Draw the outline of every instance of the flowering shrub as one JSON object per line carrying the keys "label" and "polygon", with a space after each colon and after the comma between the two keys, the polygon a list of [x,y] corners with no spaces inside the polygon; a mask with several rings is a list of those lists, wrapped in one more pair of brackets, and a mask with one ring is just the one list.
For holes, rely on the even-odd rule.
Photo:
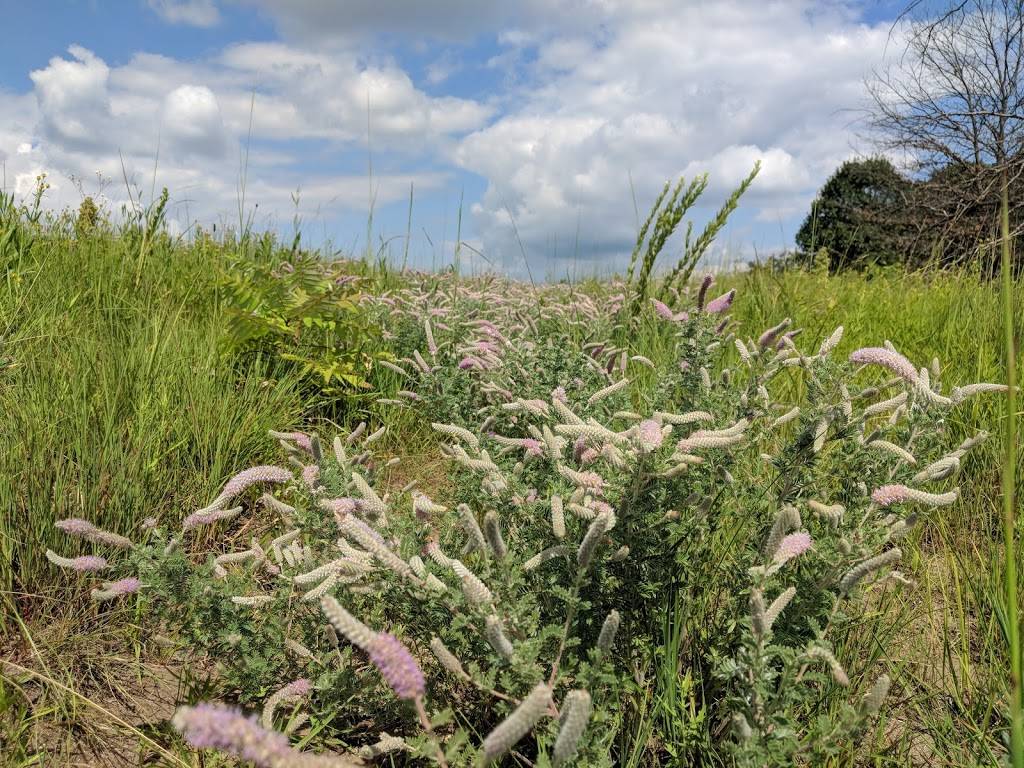
{"label": "flowering shrub", "polygon": [[[620,761],[618,734],[632,723],[651,668],[671,652],[679,678],[693,680],[694,723],[670,744],[654,736],[641,745],[656,762],[719,753],[738,765],[814,765],[855,746],[884,702],[890,679],[876,671],[850,672],[838,649],[868,591],[904,587],[899,541],[930,508],[953,502],[960,459],[984,434],[953,448],[943,443],[945,419],[961,400],[996,387],[976,384],[943,394],[938,366],[919,370],[890,346],[859,350],[847,361],[833,359],[843,328],[816,346],[801,349],[787,320],[748,340],[728,330],[732,292],[711,299],[707,280],[695,297],[674,296],[678,312],[657,301],[636,322],[649,324],[658,363],[629,346],[635,326],[613,327],[608,320],[623,298],[559,303],[549,294],[478,286],[457,296],[419,290],[383,297],[395,346],[412,350],[381,368],[403,388],[380,408],[410,408],[431,420],[451,465],[451,492],[434,499],[414,485],[385,490],[391,461],[375,453],[384,429],[363,425],[325,446],[316,434],[274,433],[284,452],[283,466],[255,467],[232,478],[210,506],[167,524],[148,520],[135,543],[77,520],[59,522],[62,531],[97,543],[108,557],[50,558],[56,565],[115,578],[92,593],[97,600],[136,593],[158,634],[184,652],[212,658],[220,687],[246,709],[262,708],[260,719],[217,703],[181,708],[173,723],[192,746],[217,748],[261,766],[350,765],[387,755],[459,766],[507,760],[601,766]],[[551,301],[542,320],[523,312],[529,298]],[[327,750],[317,757],[297,750],[290,735]],[[685,639],[669,648],[666,621]]]}

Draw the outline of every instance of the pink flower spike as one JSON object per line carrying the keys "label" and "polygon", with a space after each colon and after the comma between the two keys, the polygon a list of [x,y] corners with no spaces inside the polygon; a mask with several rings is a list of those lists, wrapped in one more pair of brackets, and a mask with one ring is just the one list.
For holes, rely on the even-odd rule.
{"label": "pink flower spike", "polygon": [[543,456],[542,444],[538,440],[531,438],[523,438],[520,443],[525,450],[527,456]]}
{"label": "pink flower spike", "polygon": [[899,376],[911,384],[918,384],[919,380],[917,372],[913,364],[902,355],[886,348],[880,347],[869,347],[854,351],[849,358],[850,362],[866,365],[878,365],[886,368]]}
{"label": "pink flower spike", "polygon": [[288,764],[299,755],[289,745],[287,737],[283,734],[268,730],[260,726],[255,717],[247,717],[238,710],[223,705],[203,703],[192,707],[180,707],[172,719],[172,726],[180,732],[191,747],[199,749],[215,749],[223,751],[261,768],[275,768]]}
{"label": "pink flower spike", "polygon": [[731,290],[708,303],[705,308],[705,312],[712,314],[720,313],[728,310],[732,304],[736,293],[735,288]]}
{"label": "pink flower spike", "polygon": [[107,566],[107,560],[101,556],[87,555],[78,557],[72,559],[72,568],[79,572],[93,572],[101,570]]}
{"label": "pink flower spike", "polygon": [[799,531],[785,536],[782,540],[773,558],[774,563],[781,565],[802,554],[811,547],[812,541],[809,533],[805,531]]}
{"label": "pink flower spike", "polygon": [[648,419],[641,422],[638,426],[639,440],[642,448],[646,451],[653,451],[662,445],[663,440],[663,436],[660,425],[656,421]]}
{"label": "pink flower spike", "polygon": [[652,298],[651,301],[657,314],[661,317],[668,320],[674,320],[674,314],[671,309],[664,303],[657,299]]}
{"label": "pink flower spike", "polygon": [[377,635],[368,652],[372,662],[399,698],[411,700],[421,697],[425,691],[425,682],[421,669],[406,647],[394,635],[382,633]]}
{"label": "pink flower spike", "polygon": [[140,589],[141,583],[137,577],[128,577],[117,581],[105,583],[104,588],[115,595],[122,595],[134,593]]}
{"label": "pink flower spike", "polygon": [[312,490],[316,488],[319,483],[320,467],[315,464],[303,466],[302,473],[302,477],[307,486]]}

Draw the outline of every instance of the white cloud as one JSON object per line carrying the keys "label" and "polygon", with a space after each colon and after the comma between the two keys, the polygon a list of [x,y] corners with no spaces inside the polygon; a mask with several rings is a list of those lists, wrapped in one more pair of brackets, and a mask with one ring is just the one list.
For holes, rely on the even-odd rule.
{"label": "white cloud", "polygon": [[[642,215],[666,179],[709,172],[711,184],[697,218],[708,216],[760,158],[764,167],[722,242],[748,242],[778,220],[799,215],[828,174],[854,150],[851,109],[863,102],[862,78],[892,44],[889,24],[864,25],[844,0],[718,0],[714,3],[680,3],[675,0],[523,0],[502,4],[463,0],[411,3],[400,0],[352,0],[340,8],[324,0],[239,0],[245,13],[255,8],[278,26],[279,41],[236,42],[198,60],[180,60],[159,52],[138,53],[117,66],[76,45],[32,74],[32,97],[15,103],[1,93],[0,155],[12,179],[46,170],[61,177],[121,179],[122,170],[148,190],[158,148],[157,185],[167,184],[193,214],[234,216],[239,145],[252,132],[248,197],[270,215],[291,218],[290,194],[301,185],[304,210],[366,209],[367,185],[361,170],[331,175],[324,160],[364,155],[368,130],[379,184],[378,204],[404,199],[412,181],[418,192],[443,186],[455,167],[479,175],[487,185],[481,197],[467,201],[484,255],[511,266],[522,260],[516,232],[530,252],[573,254],[579,264],[606,265],[627,254],[637,230],[631,183]],[[151,0],[152,8],[169,22],[210,26],[221,18],[215,0]],[[459,88],[479,75],[495,86],[485,100],[453,95],[447,80],[459,70]],[[411,52],[426,64],[413,72],[388,52]],[[55,199],[70,199],[75,186],[64,183]]]}
{"label": "white cloud", "polygon": [[666,179],[708,171],[712,180],[700,215],[708,215],[761,158],[762,172],[741,207],[739,225],[751,230],[753,218],[771,219],[784,211],[801,211],[830,170],[851,152],[850,112],[862,101],[862,77],[883,55],[890,30],[888,23],[872,27],[853,22],[845,5],[818,6],[798,0],[766,4],[756,0],[724,0],[711,4],[606,2],[603,25],[582,36],[576,26],[541,37],[524,36],[514,42],[533,47],[532,65],[515,94],[515,104],[492,124],[464,138],[454,154],[457,164],[486,178],[489,186],[475,209],[487,249],[510,263],[522,259],[509,220],[510,211],[527,249],[539,250],[553,238],[570,242],[578,229],[606,257],[627,255],[637,228],[629,183],[632,179],[641,209],[648,205]]}
{"label": "white cloud", "polygon": [[223,157],[228,144],[218,102],[213,92],[207,86],[183,85],[168,93],[164,101],[162,113],[162,124],[167,135],[180,151],[213,157]]}
{"label": "white cloud", "polygon": [[148,0],[150,8],[168,23],[185,25],[203,28],[215,27],[220,21],[219,11],[214,0]]}
{"label": "white cloud", "polygon": [[[190,63],[155,54],[136,54],[124,65],[112,67],[88,49],[72,45],[68,57],[53,57],[47,66],[31,73],[33,93],[11,99],[21,112],[8,108],[1,92],[0,103],[9,125],[0,128],[0,159],[18,194],[27,194],[39,173],[46,173],[52,186],[47,199],[52,207],[76,206],[82,194],[111,189],[127,201],[124,178],[135,195],[167,186],[171,192],[173,214],[208,221],[237,219],[240,142],[248,138],[250,115],[253,125],[246,195],[262,221],[278,221],[294,214],[293,192],[302,187],[300,213],[310,218],[354,210],[365,211],[368,204],[366,176],[360,170],[350,174],[298,173],[290,165],[299,156],[280,149],[277,141],[308,137],[337,143],[337,151],[365,150],[366,98],[369,93],[374,141],[403,143],[415,138],[419,155],[430,161],[432,149],[481,124],[488,111],[470,100],[427,96],[398,68],[388,64],[361,65],[354,55],[335,57],[308,53],[283,45],[234,46],[216,59]],[[386,166],[373,176],[377,204],[405,198],[411,182],[426,192],[444,182],[448,174],[433,169],[407,174]],[[254,107],[252,82],[257,82]]]}

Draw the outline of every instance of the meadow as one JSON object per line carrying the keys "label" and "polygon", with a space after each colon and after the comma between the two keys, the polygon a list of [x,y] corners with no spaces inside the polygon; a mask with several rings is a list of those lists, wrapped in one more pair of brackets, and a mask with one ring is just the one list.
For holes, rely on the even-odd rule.
{"label": "meadow", "polygon": [[[0,455],[0,752],[6,765],[232,765],[233,756],[260,765],[442,764],[577,765],[993,765],[1010,753],[1010,611],[1005,599],[1001,477],[1008,397],[996,387],[974,393],[969,384],[1007,381],[1000,286],[969,272],[882,270],[838,275],[767,265],[678,286],[613,279],[531,285],[495,276],[405,271],[372,259],[330,261],[268,236],[171,238],[154,210],[119,227],[40,218],[6,200],[0,207],[0,428],[5,449]],[[1024,290],[1010,284],[1015,338],[1024,335]]]}

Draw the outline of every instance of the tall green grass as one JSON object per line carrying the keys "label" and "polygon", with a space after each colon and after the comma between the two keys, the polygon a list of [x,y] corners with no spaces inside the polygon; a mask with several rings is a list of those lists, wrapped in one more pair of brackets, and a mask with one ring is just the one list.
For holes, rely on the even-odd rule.
{"label": "tall green grass", "polygon": [[217,244],[182,245],[163,235],[150,238],[99,231],[76,238],[55,229],[18,239],[1,253],[6,275],[0,287],[0,341],[6,364],[0,376],[0,585],[6,609],[19,608],[23,616],[46,610],[47,599],[63,595],[68,576],[56,573],[43,558],[47,547],[57,548],[52,523],[61,517],[84,517],[130,538],[146,516],[175,516],[198,505],[229,474],[266,457],[268,428],[286,428],[299,420],[302,407],[293,381],[264,378],[266,367],[257,359],[238,369],[220,353],[223,323],[212,276],[225,251]]}

